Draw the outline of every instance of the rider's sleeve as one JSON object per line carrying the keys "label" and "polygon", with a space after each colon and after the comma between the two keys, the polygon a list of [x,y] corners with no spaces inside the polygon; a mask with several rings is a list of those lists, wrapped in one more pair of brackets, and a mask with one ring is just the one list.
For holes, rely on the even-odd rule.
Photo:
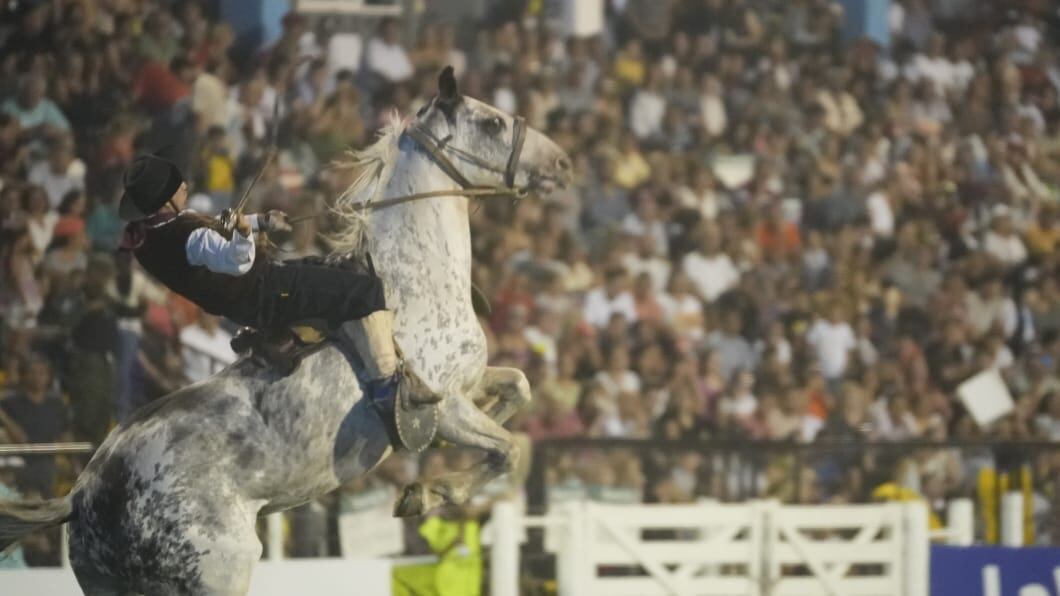
{"label": "rider's sleeve", "polygon": [[186,246],[186,255],[190,265],[203,266],[213,272],[237,276],[247,273],[253,267],[255,256],[255,242],[253,232],[248,236],[244,236],[238,232],[234,232],[230,241],[215,230],[204,227],[194,230],[189,236]]}

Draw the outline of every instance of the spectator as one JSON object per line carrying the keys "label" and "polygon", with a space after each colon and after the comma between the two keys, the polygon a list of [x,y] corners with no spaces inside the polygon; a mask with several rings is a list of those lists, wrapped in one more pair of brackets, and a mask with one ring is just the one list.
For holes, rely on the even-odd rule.
{"label": "spectator", "polygon": [[756,362],[754,352],[751,346],[741,333],[742,323],[740,313],[733,311],[724,313],[721,328],[710,333],[706,339],[706,345],[711,352],[717,354],[718,362],[718,373],[727,385],[732,380],[734,373],[740,370],[749,370],[753,368]]}
{"label": "spectator", "polygon": [[191,382],[198,382],[237,360],[231,346],[232,335],[220,328],[218,317],[200,311],[194,323],[183,328],[180,332],[179,337],[182,348],[182,357],[184,364],[184,376]]}
{"label": "spectator", "polygon": [[984,250],[1006,267],[1020,265],[1027,259],[1027,251],[1021,239],[1014,232],[1009,208],[1002,204],[997,204],[992,211],[992,224],[984,239]]}
{"label": "spectator", "polygon": [[736,285],[741,275],[729,255],[722,251],[718,230],[703,225],[698,233],[703,252],[694,251],[687,254],[682,262],[682,271],[691,281],[701,297],[708,302],[713,302],[725,292]]}
{"label": "spectator", "polygon": [[84,180],[85,166],[83,162],[74,155],[73,141],[67,137],[55,137],[50,143],[47,160],[36,163],[30,168],[28,178],[29,182],[43,188],[52,207],[57,208],[67,194],[71,192],[84,190]]}
{"label": "spectator", "polygon": [[398,26],[396,21],[386,17],[380,23],[377,36],[368,43],[366,56],[368,69],[388,83],[396,83],[408,80],[413,74],[412,64],[404,47],[399,40]]}
{"label": "spectator", "polygon": [[806,341],[815,349],[818,363],[825,378],[831,381],[839,380],[846,370],[850,359],[851,351],[857,347],[857,341],[852,328],[845,320],[842,306],[834,304],[829,309],[827,318],[821,317],[817,319],[807,333]]}
{"label": "spectator", "polygon": [[65,116],[52,100],[45,96],[46,82],[44,78],[33,74],[26,74],[20,81],[18,98],[11,97],[0,106],[1,111],[14,117],[25,134],[37,137],[51,136],[69,131],[70,127],[69,123]]}
{"label": "spectator", "polygon": [[624,270],[616,268],[610,270],[605,273],[604,285],[591,290],[587,293],[584,307],[584,317],[587,322],[597,327],[603,327],[609,324],[614,316],[623,316],[628,323],[636,320],[636,307],[632,296],[628,289],[628,277]]}
{"label": "spectator", "polygon": [[[63,400],[54,389],[52,372],[43,354],[34,354],[24,362],[21,372],[21,384],[17,389],[0,400],[0,424],[14,443],[53,443],[62,440],[67,433],[69,414]],[[56,474],[54,459],[49,456],[26,456],[26,466],[18,475],[18,485],[24,491],[31,491],[41,495],[51,494]]]}
{"label": "spectator", "polygon": [[638,140],[643,141],[659,142],[661,138],[663,118],[666,111],[666,101],[661,92],[661,83],[662,73],[656,68],[651,68],[648,72],[645,86],[640,88],[634,95],[629,109],[630,129]]}

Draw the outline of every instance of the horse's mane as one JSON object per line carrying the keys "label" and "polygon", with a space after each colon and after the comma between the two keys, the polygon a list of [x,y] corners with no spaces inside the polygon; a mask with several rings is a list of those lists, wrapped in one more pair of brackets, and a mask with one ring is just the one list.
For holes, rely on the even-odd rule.
{"label": "horse's mane", "polygon": [[363,255],[363,244],[370,214],[361,210],[361,204],[377,199],[391,177],[399,150],[398,145],[400,137],[409,123],[409,119],[400,117],[396,110],[387,114],[383,127],[378,132],[378,138],[374,143],[361,150],[348,150],[342,158],[334,162],[331,167],[336,171],[355,173],[353,181],[349,186],[336,200],[333,209],[339,222],[338,227],[330,236],[334,254]]}

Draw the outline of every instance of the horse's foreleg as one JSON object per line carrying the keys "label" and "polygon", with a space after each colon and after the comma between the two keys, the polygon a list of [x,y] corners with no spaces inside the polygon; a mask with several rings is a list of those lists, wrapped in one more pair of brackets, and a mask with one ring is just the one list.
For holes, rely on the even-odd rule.
{"label": "horse's foreleg", "polygon": [[480,406],[487,415],[498,424],[503,424],[519,410],[530,402],[532,397],[529,383],[524,373],[517,368],[501,367],[487,367],[484,372],[480,381],[471,396],[473,401]]}
{"label": "horse's foreleg", "polygon": [[513,469],[518,461],[519,451],[508,432],[473,403],[470,399],[452,397],[444,400],[440,406],[438,436],[444,440],[461,447],[474,447],[485,451],[485,458],[467,470],[444,475],[407,486],[395,507],[395,515],[401,517],[420,515],[444,503],[463,504],[477,491],[492,479]]}

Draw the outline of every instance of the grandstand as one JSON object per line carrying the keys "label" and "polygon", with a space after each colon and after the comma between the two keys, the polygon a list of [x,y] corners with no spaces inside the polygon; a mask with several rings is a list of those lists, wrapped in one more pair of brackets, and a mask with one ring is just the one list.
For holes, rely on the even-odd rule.
{"label": "grandstand", "polygon": [[[388,518],[397,489],[416,478],[468,466],[470,455],[456,448],[397,454],[370,475],[321,500],[260,521],[269,564],[344,556],[349,574],[367,560],[395,594],[811,594],[1006,595],[1036,583],[1053,594],[1060,520],[1060,8],[1048,0],[374,0],[13,0],[0,13],[0,498],[45,498],[66,494],[96,445],[134,410],[232,364],[234,323],[204,313],[148,276],[120,247],[122,172],[138,154],[160,153],[184,170],[195,211],[215,215],[235,205],[264,165],[246,212],[283,211],[296,223],[270,247],[281,259],[327,255],[337,223],[329,209],[351,180],[327,166],[348,148],[368,145],[391,111],[412,117],[432,99],[440,69],[453,65],[463,93],[524,117],[571,156],[576,182],[550,196],[483,203],[471,213],[474,282],[492,308],[480,316],[492,364],[525,370],[534,400],[509,423],[525,452],[522,468],[463,507],[402,521]],[[37,535],[0,562],[0,594],[7,567],[47,574],[64,564],[62,532]],[[636,528],[614,531],[616,544],[661,556],[655,563],[594,541],[625,517]],[[685,576],[667,566],[675,555],[652,541],[689,542]],[[592,578],[568,559],[591,544],[600,550]],[[736,561],[707,557],[722,539],[754,553]],[[810,535],[855,541],[845,550],[799,542]],[[868,519],[863,543],[851,525],[818,526],[830,513],[838,523]],[[461,531],[460,562],[438,535]],[[462,578],[456,592],[432,584],[439,572]],[[799,546],[836,556],[819,569]],[[784,588],[784,577],[821,578],[830,579]],[[32,584],[69,576],[21,575]],[[720,531],[725,514],[745,525]],[[266,161],[273,130],[279,152]],[[1023,547],[1002,557],[996,545]]]}

